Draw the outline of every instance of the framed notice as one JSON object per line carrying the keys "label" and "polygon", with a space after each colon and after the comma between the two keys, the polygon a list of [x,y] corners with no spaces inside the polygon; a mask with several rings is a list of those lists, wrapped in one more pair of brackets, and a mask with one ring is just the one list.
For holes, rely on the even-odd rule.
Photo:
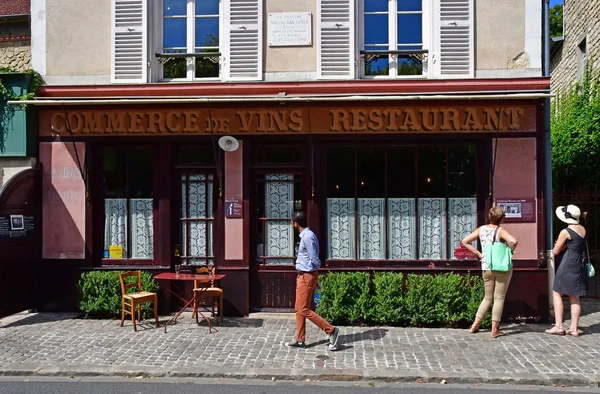
{"label": "framed notice", "polygon": [[536,203],[535,198],[497,198],[495,201],[497,206],[503,206],[506,216],[504,222],[507,223],[519,223],[536,222]]}
{"label": "framed notice", "polygon": [[243,206],[241,202],[237,199],[230,198],[226,198],[225,201],[225,217],[228,218],[242,218],[243,216]]}

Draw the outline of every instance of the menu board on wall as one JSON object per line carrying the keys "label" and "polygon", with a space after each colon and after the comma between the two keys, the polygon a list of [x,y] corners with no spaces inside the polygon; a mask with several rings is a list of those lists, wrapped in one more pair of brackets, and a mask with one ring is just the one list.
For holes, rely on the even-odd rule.
{"label": "menu board on wall", "polygon": [[34,216],[14,215],[7,215],[5,216],[0,216],[0,239],[13,238],[32,236],[35,229],[35,220]]}
{"label": "menu board on wall", "polygon": [[504,222],[509,223],[519,223],[536,222],[536,207],[535,198],[496,198],[496,204],[503,207],[506,215]]}

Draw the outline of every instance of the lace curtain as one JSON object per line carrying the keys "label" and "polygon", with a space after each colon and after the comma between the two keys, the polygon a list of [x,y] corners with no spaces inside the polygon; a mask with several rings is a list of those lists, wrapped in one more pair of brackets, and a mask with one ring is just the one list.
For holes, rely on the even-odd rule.
{"label": "lace curtain", "polygon": [[[127,199],[105,199],[105,238],[104,247],[107,251],[110,245],[119,245],[123,247],[123,258],[136,258],[153,259],[153,199],[130,199],[127,207]],[[128,224],[127,215],[129,215],[131,249],[129,249],[127,233],[128,233]]]}
{"label": "lace curtain", "polygon": [[281,257],[290,256],[290,258],[281,258],[265,259],[265,264],[293,264],[294,248],[294,231],[290,220],[293,213],[294,191],[294,179],[292,174],[271,174],[265,176],[265,218],[268,219],[265,223],[265,256]]}
{"label": "lace curtain", "polygon": [[416,232],[415,209],[415,198],[390,198],[388,201],[388,209],[389,259],[394,260],[405,260],[416,259]]}
{"label": "lace curtain", "polygon": [[[476,229],[477,223],[476,217],[477,209],[477,202],[476,198],[449,198],[449,230],[450,248],[453,250],[459,247],[461,240],[467,235]],[[452,253],[451,259],[456,259]]]}
{"label": "lace curtain", "polygon": [[327,217],[328,229],[327,233],[328,239],[328,259],[355,259],[355,200],[352,198],[329,198],[327,201]]}
{"label": "lace curtain", "polygon": [[181,206],[181,217],[186,220],[181,220],[182,232],[182,238],[181,242],[182,248],[182,256],[188,264],[203,264],[207,263],[207,259],[213,255],[213,221],[208,219],[213,218],[213,175],[200,175],[182,175],[181,197],[182,201]]}
{"label": "lace curtain", "polygon": [[123,257],[128,256],[127,233],[127,199],[105,199],[105,223],[104,246],[104,250],[108,251],[110,245],[119,245],[123,247]]}
{"label": "lace curtain", "polygon": [[419,259],[430,259],[432,260],[445,259],[447,255],[446,250],[446,204],[445,198],[418,198],[419,210]]}
{"label": "lace curtain", "polygon": [[359,259],[384,260],[386,252],[385,207],[385,198],[371,198],[369,199],[358,199],[359,243]]}

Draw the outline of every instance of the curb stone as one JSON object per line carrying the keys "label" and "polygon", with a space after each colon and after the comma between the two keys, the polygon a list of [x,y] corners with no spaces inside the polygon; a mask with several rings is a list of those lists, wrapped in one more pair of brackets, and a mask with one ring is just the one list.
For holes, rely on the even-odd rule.
{"label": "curb stone", "polygon": [[393,383],[415,383],[419,381],[424,384],[439,384],[444,380],[446,384],[496,384],[542,386],[591,387],[600,387],[600,376],[575,376],[560,374],[547,375],[543,374],[519,374],[508,377],[501,373],[489,373],[483,372],[469,375],[457,373],[400,371],[360,371],[352,369],[343,371],[330,369],[320,370],[293,369],[289,371],[264,369],[243,371],[232,367],[215,369],[209,368],[195,368],[177,367],[169,370],[159,367],[139,367],[75,366],[71,367],[57,366],[12,365],[0,369],[0,376],[79,377],[108,377],[113,376],[139,378],[179,377],[184,378],[213,378],[273,380],[292,381],[308,380],[313,381],[367,381]]}

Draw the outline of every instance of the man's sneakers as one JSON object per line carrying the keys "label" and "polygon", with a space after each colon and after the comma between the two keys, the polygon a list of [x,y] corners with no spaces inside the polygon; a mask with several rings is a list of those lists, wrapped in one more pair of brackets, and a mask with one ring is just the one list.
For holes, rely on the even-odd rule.
{"label": "man's sneakers", "polygon": [[286,346],[295,348],[299,348],[304,349],[308,348],[308,347],[305,342],[299,342],[296,340],[294,340],[286,344]]}
{"label": "man's sneakers", "polygon": [[336,326],[333,331],[329,337],[329,344],[327,348],[329,350],[333,351],[338,350],[339,338],[339,330]]}

